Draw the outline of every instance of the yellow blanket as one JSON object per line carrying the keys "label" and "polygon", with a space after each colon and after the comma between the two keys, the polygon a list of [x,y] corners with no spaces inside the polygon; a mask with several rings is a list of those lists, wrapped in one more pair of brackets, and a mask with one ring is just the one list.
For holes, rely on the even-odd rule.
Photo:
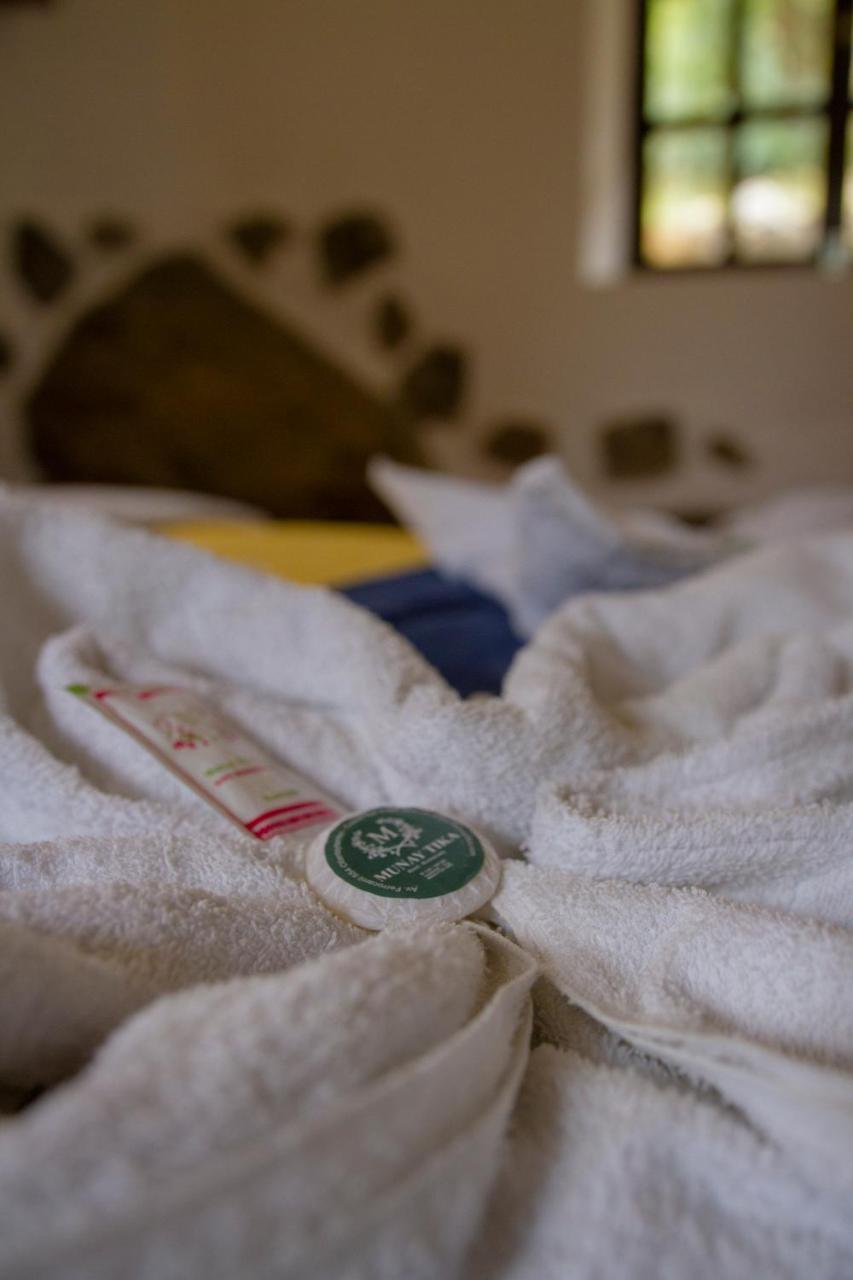
{"label": "yellow blanket", "polygon": [[270,521],[254,523],[222,522],[184,522],[162,526],[160,531],[227,558],[306,584],[343,585],[379,576],[405,572],[427,566],[428,557],[422,544],[410,533],[392,526],[331,522]]}

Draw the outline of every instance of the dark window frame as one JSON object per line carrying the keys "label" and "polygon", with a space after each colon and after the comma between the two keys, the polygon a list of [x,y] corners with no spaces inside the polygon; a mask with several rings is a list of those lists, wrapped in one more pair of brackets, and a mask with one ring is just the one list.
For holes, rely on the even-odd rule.
{"label": "dark window frame", "polygon": [[[649,0],[637,0],[633,160],[633,189],[631,261],[637,271],[663,276],[742,270],[812,269],[830,260],[843,238],[843,193],[846,157],[846,136],[848,125],[853,130],[853,99],[850,89],[851,39],[853,35],[853,0],[835,0],[832,36],[833,41],[829,96],[818,106],[736,107],[724,116],[699,115],[663,121],[652,121],[645,112],[646,47]],[[822,236],[815,253],[803,258],[745,260],[737,256],[732,233],[731,208],[732,195],[738,179],[737,152],[734,142],[738,126],[747,121],[774,121],[787,119],[823,119],[828,125],[824,172],[826,187],[825,213]],[[642,212],[645,189],[644,153],[646,140],[653,131],[676,131],[713,127],[725,130],[727,139],[726,199],[729,252],[720,263],[691,263],[663,266],[645,260],[642,247]],[[744,22],[745,0],[734,0],[729,74],[735,97],[739,99],[741,34]]]}

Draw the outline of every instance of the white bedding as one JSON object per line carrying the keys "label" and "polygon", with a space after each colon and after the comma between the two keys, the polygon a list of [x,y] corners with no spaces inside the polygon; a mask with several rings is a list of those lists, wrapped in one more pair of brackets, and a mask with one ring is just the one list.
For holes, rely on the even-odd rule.
{"label": "white bedding", "polygon": [[507,485],[475,482],[403,465],[381,457],[372,459],[368,474],[374,488],[405,527],[411,529],[430,550],[437,567],[471,582],[504,603],[520,636],[529,637],[556,608],[580,592],[661,587],[761,544],[805,536],[853,529],[853,486],[832,485],[803,487],[724,514],[710,527],[692,528],[673,516],[644,508],[610,509],[600,505],[582,490],[558,456],[542,456],[518,468]]}
{"label": "white bedding", "polygon": [[7,487],[10,492],[27,501],[39,501],[51,506],[98,513],[125,523],[144,526],[182,521],[262,521],[270,517],[261,508],[230,498],[185,490],[156,488],[138,485],[76,484],[27,484]]}
{"label": "white bedding", "polygon": [[[853,534],[773,546],[664,590],[579,599],[554,615],[514,663],[502,697],[461,701],[399,636],[342,598],[265,577],[145,533],[6,497],[0,501],[0,580],[5,608],[0,637],[0,836],[0,1084],[9,1114],[0,1126],[0,1275],[65,1277],[524,1277],[841,1277],[853,1251],[853,877]],[[63,689],[104,676],[191,686],[350,807],[401,802],[446,810],[486,831],[511,858],[484,923],[371,936],[327,912],[302,881],[299,836],[259,844],[233,831],[140,749]]]}

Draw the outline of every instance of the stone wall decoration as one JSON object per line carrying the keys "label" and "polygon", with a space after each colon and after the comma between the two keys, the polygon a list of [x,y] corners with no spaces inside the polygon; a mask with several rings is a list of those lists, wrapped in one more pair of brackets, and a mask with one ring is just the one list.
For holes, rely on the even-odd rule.
{"label": "stone wall decoration", "polygon": [[137,484],[197,489],[250,501],[282,516],[351,519],[385,518],[387,513],[363,482],[366,460],[377,451],[414,463],[422,460],[409,419],[399,410],[373,395],[288,327],[247,303],[199,257],[175,254],[141,272],[105,304],[79,318],[48,365],[27,406],[31,443],[39,464],[53,480]]}
{"label": "stone wall decoration", "polygon": [[396,248],[393,235],[384,220],[373,214],[353,213],[333,218],[317,233],[322,274],[326,284],[339,287],[393,255]]}
{"label": "stone wall decoration", "polygon": [[399,298],[393,295],[387,295],[379,300],[374,311],[374,328],[378,345],[385,350],[395,350],[405,342],[411,331],[412,323],[409,311]]}
{"label": "stone wall decoration", "polygon": [[466,358],[460,348],[448,343],[434,346],[422,354],[404,376],[400,390],[401,401],[407,412],[415,419],[451,419],[458,415],[465,390]]}
{"label": "stone wall decoration", "polygon": [[98,249],[106,253],[115,253],[129,247],[136,239],[136,230],[128,220],[110,215],[103,215],[92,220],[89,224],[87,230],[88,239]]}
{"label": "stone wall decoration", "polygon": [[258,266],[265,265],[273,252],[277,250],[290,235],[290,228],[282,218],[273,214],[256,214],[232,221],[226,229],[226,233],[237,249],[249,263]]}
{"label": "stone wall decoration", "polygon": [[671,418],[661,415],[645,415],[610,423],[602,428],[601,445],[605,472],[611,479],[642,479],[657,478],[674,470],[679,459],[678,428]]}
{"label": "stone wall decoration", "polygon": [[14,268],[20,282],[31,297],[41,303],[52,303],[64,292],[70,283],[74,273],[71,259],[54,235],[33,220],[25,219],[13,227],[11,249]]}
{"label": "stone wall decoration", "polygon": [[[347,212],[327,219],[316,232],[302,236],[288,219],[268,211],[250,211],[225,223],[222,244],[232,251],[221,272],[213,263],[218,253],[166,252],[156,257],[139,253],[141,237],[130,220],[110,211],[91,218],[83,227],[84,245],[96,247],[116,269],[116,286],[106,300],[79,310],[24,397],[24,412],[30,453],[47,481],[189,488],[241,499],[283,517],[357,520],[390,518],[365,481],[367,459],[379,452],[416,465],[426,465],[422,434],[436,424],[462,426],[471,357],[457,342],[423,342],[409,355],[416,327],[410,305],[379,275],[377,288],[363,297],[364,339],[389,357],[385,392],[375,392],[277,313],[260,309],[240,288],[239,267],[254,274],[268,272],[283,248],[318,253],[323,282],[340,288],[365,276],[398,251],[388,223],[377,214]],[[11,262],[27,292],[46,306],[61,296],[79,268],[70,254],[35,218],[11,227]],[[509,469],[548,448],[549,433],[538,423],[507,418],[479,435],[482,456]],[[0,372],[12,362],[12,342],[0,334]],[[146,262],[129,277],[127,262]]]}
{"label": "stone wall decoration", "polygon": [[483,451],[491,459],[512,466],[519,466],[549,451],[549,435],[546,429],[537,423],[519,420],[502,422],[494,427],[486,437]]}
{"label": "stone wall decoration", "polygon": [[714,461],[728,468],[737,470],[747,468],[753,464],[753,457],[747,448],[733,436],[727,433],[720,432],[710,436],[706,442],[707,452]]}

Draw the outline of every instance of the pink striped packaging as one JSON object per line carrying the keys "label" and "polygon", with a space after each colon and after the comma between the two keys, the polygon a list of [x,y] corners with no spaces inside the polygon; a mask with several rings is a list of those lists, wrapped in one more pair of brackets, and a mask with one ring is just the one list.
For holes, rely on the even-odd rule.
{"label": "pink striped packaging", "polygon": [[178,687],[119,684],[97,687],[75,684],[67,687],[144,746],[200,796],[247,833],[260,840],[335,821],[344,815],[334,802],[303,777],[272,759],[265,751],[196,694]]}

